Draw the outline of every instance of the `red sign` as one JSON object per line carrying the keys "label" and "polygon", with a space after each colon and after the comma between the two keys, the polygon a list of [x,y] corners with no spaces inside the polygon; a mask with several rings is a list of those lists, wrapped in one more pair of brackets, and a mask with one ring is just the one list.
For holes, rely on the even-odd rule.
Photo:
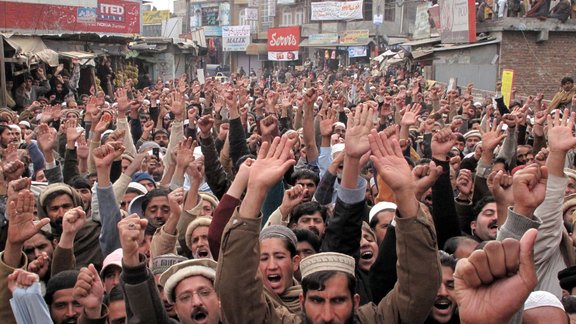
{"label": "red sign", "polygon": [[268,31],[268,51],[298,51],[300,42],[300,26],[291,26],[293,27],[271,28]]}
{"label": "red sign", "polygon": [[89,0],[80,5],[81,1],[58,1],[59,4],[47,4],[37,1],[23,0],[18,2],[12,1],[0,1],[0,11],[3,15],[3,19],[0,19],[0,31],[12,31],[40,35],[58,33],[86,33],[109,34],[140,34],[140,3],[120,0]]}

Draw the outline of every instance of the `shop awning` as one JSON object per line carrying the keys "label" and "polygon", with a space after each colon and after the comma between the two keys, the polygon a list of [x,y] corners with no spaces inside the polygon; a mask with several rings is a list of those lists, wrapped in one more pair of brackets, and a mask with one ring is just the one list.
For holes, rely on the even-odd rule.
{"label": "shop awning", "polygon": [[313,47],[329,49],[336,49],[337,46],[340,46],[340,44],[316,44],[314,43],[310,44],[309,39],[306,39],[302,40],[299,46],[302,47]]}
{"label": "shop awning", "polygon": [[429,55],[433,53],[433,50],[415,50],[411,52],[412,57],[415,59],[416,59]]}
{"label": "shop awning", "polygon": [[353,47],[362,46],[366,46],[370,44],[374,44],[376,43],[372,40],[367,40],[367,41],[356,43],[352,43],[340,44],[337,46],[342,47]]}
{"label": "shop awning", "polygon": [[267,47],[267,43],[252,43],[247,46],[246,53],[248,55],[258,55],[267,54],[268,52]]}
{"label": "shop awning", "polygon": [[22,56],[26,57],[29,66],[37,63],[41,61],[48,63],[50,66],[54,67],[58,65],[58,54],[46,46],[40,37],[34,37],[12,36],[8,38],[4,38],[8,45],[15,49],[17,57]]}

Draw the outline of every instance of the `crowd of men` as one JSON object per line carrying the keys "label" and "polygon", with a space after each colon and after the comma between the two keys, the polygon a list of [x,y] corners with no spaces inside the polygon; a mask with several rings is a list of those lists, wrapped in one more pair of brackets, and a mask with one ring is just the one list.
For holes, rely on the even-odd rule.
{"label": "crowd of men", "polygon": [[208,79],[204,84],[182,77],[139,89],[130,81],[110,94],[77,95],[73,79],[63,79],[62,75],[77,75],[60,66],[52,72],[39,68],[18,87],[14,109],[0,108],[0,317],[3,323],[455,323],[573,323],[576,319],[576,258],[573,231],[576,218],[576,189],[575,150],[576,89],[573,79],[565,77],[553,99],[530,93],[521,101],[514,92],[507,106],[502,97],[474,98],[472,85],[450,90],[403,69],[380,71],[353,65],[336,71],[308,67],[279,78],[232,74],[228,81]]}

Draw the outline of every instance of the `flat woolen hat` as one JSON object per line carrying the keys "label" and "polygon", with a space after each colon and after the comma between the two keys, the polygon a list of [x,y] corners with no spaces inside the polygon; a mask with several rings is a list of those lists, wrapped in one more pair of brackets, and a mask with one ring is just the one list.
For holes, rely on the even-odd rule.
{"label": "flat woolen hat", "polygon": [[297,238],[293,231],[286,226],[278,225],[272,225],[263,229],[260,233],[259,237],[259,241],[270,238],[283,238],[287,239],[290,244],[296,249],[297,245]]}
{"label": "flat woolen hat", "polygon": [[211,259],[195,259],[178,263],[167,269],[160,277],[160,283],[163,287],[167,298],[170,303],[174,303],[175,301],[174,291],[179,282],[191,276],[202,276],[214,282],[216,275],[217,262]]}
{"label": "flat woolen hat", "polygon": [[355,277],[355,261],[353,257],[344,254],[333,252],[325,252],[312,255],[305,258],[300,262],[300,269],[302,280],[303,280],[308,276],[314,273],[324,271],[338,271],[343,272]]}

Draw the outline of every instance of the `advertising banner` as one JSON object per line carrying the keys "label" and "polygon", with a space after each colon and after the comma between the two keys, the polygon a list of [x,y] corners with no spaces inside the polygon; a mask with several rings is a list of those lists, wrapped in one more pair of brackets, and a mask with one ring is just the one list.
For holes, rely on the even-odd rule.
{"label": "advertising banner", "polygon": [[511,96],[513,86],[514,72],[512,69],[503,69],[502,72],[502,78],[501,83],[502,81],[501,92],[505,103],[509,108]]}
{"label": "advertising banner", "polygon": [[250,25],[244,25],[242,26],[222,26],[222,31],[223,51],[245,51],[250,42]]}
{"label": "advertising banner", "polygon": [[345,31],[342,36],[340,40],[340,44],[344,45],[349,44],[353,44],[366,43],[370,41],[369,34],[369,30],[352,30],[348,31]]}
{"label": "advertising banner", "polygon": [[226,26],[230,25],[230,3],[226,2],[219,4],[219,15],[220,25],[222,26]]}
{"label": "advertising banner", "polygon": [[256,8],[245,8],[245,14],[246,20],[253,21],[257,21],[258,19],[258,9]]}
{"label": "advertising banner", "polygon": [[359,57],[363,57],[367,56],[367,47],[365,46],[353,46],[347,48],[348,52],[350,58]]}
{"label": "advertising banner", "polygon": [[315,2],[311,3],[311,20],[342,20],[363,19],[363,0],[358,1],[349,1],[343,2],[331,1]]}
{"label": "advertising banner", "polygon": [[140,34],[140,3],[118,0],[100,0],[74,1],[68,0],[58,1],[36,0],[22,0],[20,1],[0,1],[0,11],[3,17],[0,21],[0,29],[7,32],[12,31],[36,35],[54,33],[60,34],[65,33],[83,33],[87,32],[99,34]]}
{"label": "advertising banner", "polygon": [[283,51],[281,52],[268,52],[268,60],[275,61],[289,61],[298,60],[298,56],[299,52],[297,51]]}
{"label": "advertising banner", "polygon": [[162,23],[162,21],[168,20],[170,17],[170,11],[168,10],[154,10],[150,11],[147,11],[143,12],[143,24],[146,25],[158,25]]}
{"label": "advertising banner", "polygon": [[440,0],[440,25],[441,43],[471,43],[476,42],[476,17],[475,0]]}
{"label": "advertising banner", "polygon": [[310,46],[311,45],[331,45],[338,44],[338,34],[334,33],[328,33],[324,34],[314,34],[310,35],[308,41]]}
{"label": "advertising banner", "polygon": [[423,3],[418,5],[416,11],[416,18],[415,22],[413,35],[413,39],[421,39],[430,37],[430,27],[431,29],[428,11],[428,3]]}
{"label": "advertising banner", "polygon": [[206,37],[221,36],[222,36],[222,28],[219,26],[205,26],[201,28],[205,29],[204,30],[204,34]]}
{"label": "advertising banner", "polygon": [[300,26],[290,26],[292,27],[272,28],[268,29],[268,51],[298,51],[300,42]]}

